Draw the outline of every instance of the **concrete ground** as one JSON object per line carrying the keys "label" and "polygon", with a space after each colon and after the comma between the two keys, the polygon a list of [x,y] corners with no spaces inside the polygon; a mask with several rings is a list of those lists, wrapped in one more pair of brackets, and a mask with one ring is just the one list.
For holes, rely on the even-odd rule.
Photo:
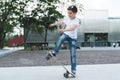
{"label": "concrete ground", "polygon": [[[69,78],[67,79],[63,77],[63,73],[66,71],[60,66],[46,66],[30,67],[18,67],[4,68],[0,68],[0,79],[3,80],[120,80],[120,64],[107,64],[102,65],[78,65],[77,69],[77,73],[76,78]],[[66,67],[70,69],[70,66],[68,66]]]}
{"label": "concrete ground", "polygon": [[[54,60],[46,61],[45,57],[47,52],[46,50],[40,51],[27,51],[22,50],[18,51],[15,51],[0,58],[0,67],[19,67],[34,66],[49,66],[60,65],[56,63],[55,62]],[[81,65],[96,64],[113,64],[120,63],[120,49],[116,48],[117,49],[112,48],[108,50],[108,47],[105,51],[105,48],[102,49],[92,48],[87,49],[89,48],[82,48],[81,50],[77,50],[77,65]],[[59,54],[56,56],[58,60],[62,62],[62,63],[66,65],[70,65],[69,50],[61,50]]]}
{"label": "concrete ground", "polygon": [[[4,52],[4,56],[1,56],[0,59],[0,79],[3,80],[66,80],[63,76],[63,74],[65,71],[61,66],[52,59],[50,61],[46,61],[45,58],[47,51],[29,51],[19,50],[21,51],[13,50],[9,54],[5,55],[5,51],[4,50],[0,50],[0,53]],[[120,80],[120,48],[83,48],[79,50],[77,50],[77,77],[73,79],[66,79],[69,80]],[[70,66],[69,51],[67,50],[63,50],[57,55],[57,59],[63,64],[70,70]],[[11,51],[12,50],[7,50],[7,51]]]}

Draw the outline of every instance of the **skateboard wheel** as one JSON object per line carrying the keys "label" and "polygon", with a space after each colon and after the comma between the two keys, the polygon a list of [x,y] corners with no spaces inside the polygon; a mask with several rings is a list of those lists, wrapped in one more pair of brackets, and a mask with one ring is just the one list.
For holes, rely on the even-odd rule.
{"label": "skateboard wheel", "polygon": [[69,74],[68,73],[64,73],[64,77],[67,78],[69,77]]}

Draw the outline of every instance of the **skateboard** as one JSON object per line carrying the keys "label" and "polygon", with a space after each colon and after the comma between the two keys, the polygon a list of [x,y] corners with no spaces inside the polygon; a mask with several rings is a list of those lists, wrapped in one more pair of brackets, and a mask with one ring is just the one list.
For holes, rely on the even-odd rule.
{"label": "skateboard", "polygon": [[75,78],[75,75],[66,68],[65,65],[63,65],[59,60],[58,61],[56,57],[52,55],[53,60],[58,64],[60,64],[66,71],[67,72],[62,75],[66,78]]}

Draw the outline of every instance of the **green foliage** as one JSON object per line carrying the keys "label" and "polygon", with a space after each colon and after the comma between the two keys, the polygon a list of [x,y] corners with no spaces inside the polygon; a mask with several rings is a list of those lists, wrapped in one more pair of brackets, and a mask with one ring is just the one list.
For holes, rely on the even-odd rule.
{"label": "green foliage", "polygon": [[12,23],[15,23],[15,19],[16,19],[14,14],[17,9],[16,2],[16,0],[10,0],[7,2],[4,0],[3,1],[1,0],[0,3],[0,48],[3,48],[4,44],[5,36],[6,38],[6,33],[13,32],[13,26],[17,26],[14,24]]}
{"label": "green foliage", "polygon": [[76,0],[72,0],[72,2],[76,2]]}
{"label": "green foliage", "polygon": [[[20,8],[21,12],[22,15],[20,16],[19,21],[21,23],[21,27],[24,27],[25,33],[25,42],[27,39],[28,35],[29,31],[30,31],[42,34],[45,33],[44,35],[45,43],[47,39],[47,30],[53,30],[56,28],[49,28],[49,24],[50,24],[58,20],[58,19],[63,17],[56,9],[57,6],[55,6],[55,2],[56,3],[60,2],[57,0],[38,0],[38,2],[36,2],[36,8],[35,6],[33,10],[31,10],[31,12],[25,10],[25,6]],[[26,1],[26,4],[30,2],[29,0],[27,3]]]}
{"label": "green foliage", "polygon": [[4,41],[7,33],[12,33],[14,29],[14,27],[15,27],[20,24],[19,19],[22,14],[24,9],[26,5],[26,2],[31,0],[22,0],[22,2],[18,0],[0,0],[0,48],[3,48],[4,44]]}
{"label": "green foliage", "polygon": [[32,15],[37,18],[38,18],[40,25],[42,25],[46,28],[48,28],[50,23],[52,23],[58,20],[58,19],[64,17],[56,10],[56,6],[54,4],[60,1],[56,0],[39,0],[39,2],[37,4],[37,8],[36,8],[32,11]]}
{"label": "green foliage", "polygon": [[[45,33],[44,35],[45,41],[46,43],[47,37],[47,31],[50,30],[52,31],[57,28],[49,28],[49,24],[53,23],[59,19],[63,17],[56,9],[58,7],[55,5],[59,3],[59,0],[36,0],[38,2],[34,2],[35,0],[4,0],[0,0],[0,48],[3,48],[4,44],[4,40],[6,36],[7,33],[9,33],[13,32],[14,27],[18,26],[19,24],[19,26],[24,28],[24,32],[25,40],[26,41],[29,31],[30,31],[42,34]],[[27,8],[32,5],[33,5],[31,10],[28,10]],[[34,3],[34,5],[32,4]]]}
{"label": "green foliage", "polygon": [[49,26],[52,22],[53,23],[64,16],[61,14],[55,9],[58,7],[54,5],[57,3],[59,3],[59,0],[41,0],[43,1],[39,0],[39,4],[38,2],[37,7],[33,12],[38,11],[36,13],[38,14],[39,18],[39,20],[40,24],[44,26],[45,35],[44,33],[45,37],[44,35],[45,39],[44,41],[46,42],[47,40],[47,31],[50,30],[52,31],[53,30],[57,28],[49,28]]}

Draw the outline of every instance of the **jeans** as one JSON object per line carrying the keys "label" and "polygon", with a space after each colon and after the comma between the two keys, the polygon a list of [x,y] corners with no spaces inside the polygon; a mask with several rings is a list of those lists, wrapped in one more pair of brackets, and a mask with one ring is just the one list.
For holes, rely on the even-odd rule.
{"label": "jeans", "polygon": [[55,48],[53,52],[55,53],[53,54],[57,54],[58,53],[62,43],[65,41],[68,41],[69,45],[70,52],[71,64],[71,70],[74,74],[76,70],[76,39],[73,39],[69,37],[69,36],[63,33],[59,38],[56,44]]}

